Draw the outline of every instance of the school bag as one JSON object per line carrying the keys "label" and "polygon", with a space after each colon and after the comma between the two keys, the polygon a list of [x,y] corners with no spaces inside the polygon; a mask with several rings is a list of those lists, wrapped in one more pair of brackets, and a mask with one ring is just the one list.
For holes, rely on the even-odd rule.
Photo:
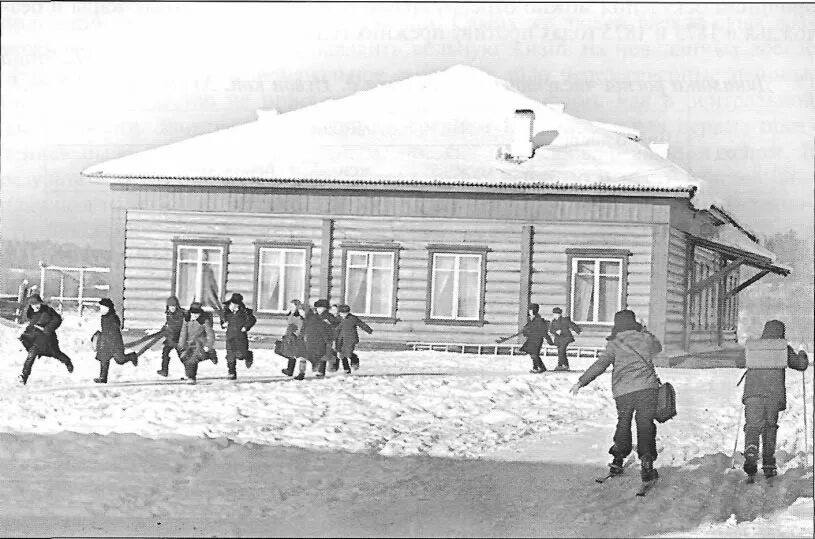
{"label": "school bag", "polygon": [[745,344],[745,365],[747,369],[786,369],[788,358],[787,347],[788,345],[786,339],[759,339],[749,338]]}

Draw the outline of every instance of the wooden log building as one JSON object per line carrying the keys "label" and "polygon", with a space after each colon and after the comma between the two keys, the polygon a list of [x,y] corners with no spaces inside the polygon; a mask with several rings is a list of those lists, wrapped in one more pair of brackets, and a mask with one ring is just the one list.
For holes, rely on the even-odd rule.
{"label": "wooden log building", "polygon": [[283,114],[259,110],[257,121],[99,164],[82,172],[88,179],[109,184],[113,196],[111,293],[128,329],[157,328],[163,323],[164,301],[175,294],[186,307],[195,298],[215,308],[233,292],[241,292],[260,318],[255,334],[277,336],[284,331],[284,312],[291,298],[347,303],[376,330],[368,340],[388,346],[412,343],[490,343],[517,330],[525,321],[529,302],[539,303],[545,318],[558,305],[584,328],[581,345],[603,347],[615,311],[627,307],[636,311],[672,355],[713,349],[736,341],[739,292],[768,273],[789,274],[749,231],[720,206],[700,203],[705,184],[665,158],[665,147],[643,145],[634,130],[571,117],[559,106],[535,102],[505,83],[471,67],[457,66],[442,72],[416,77]]}

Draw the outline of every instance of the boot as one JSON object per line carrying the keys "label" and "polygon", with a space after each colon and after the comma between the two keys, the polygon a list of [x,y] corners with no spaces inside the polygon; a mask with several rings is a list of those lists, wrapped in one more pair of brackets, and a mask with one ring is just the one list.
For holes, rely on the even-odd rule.
{"label": "boot", "polygon": [[763,472],[766,478],[768,479],[777,476],[778,472],[777,473],[777,468],[774,466],[764,466],[763,468]]}
{"label": "boot", "polygon": [[169,372],[166,370],[161,369],[157,371],[157,374],[163,377],[168,377]]}
{"label": "boot", "polygon": [[249,351],[246,358],[245,359],[245,364],[247,369],[252,367],[253,363],[253,352]]}
{"label": "boot", "polygon": [[231,380],[236,380],[237,376],[236,373],[229,373],[228,375],[228,379]]}
{"label": "boot", "polygon": [[610,475],[621,475],[624,470],[624,459],[621,457],[614,457],[612,462],[609,465],[610,470],[609,471]]}
{"label": "boot", "polygon": [[653,467],[653,459],[650,457],[641,457],[641,478],[643,482],[649,482],[657,479],[658,475],[657,471]]}
{"label": "boot", "polygon": [[294,379],[299,380],[304,380],[306,372],[306,364],[305,360],[301,360],[299,364],[299,373],[294,378]]}
{"label": "boot", "polygon": [[754,476],[757,472],[758,447],[754,445],[749,445],[745,450],[744,454],[745,460],[743,467],[745,473],[749,476]]}
{"label": "boot", "polygon": [[74,370],[74,366],[71,361],[69,358],[65,364],[69,374],[73,372]]}
{"label": "boot", "polygon": [[289,377],[293,376],[293,372],[287,369],[282,369],[282,371],[281,371],[284,375]]}
{"label": "boot", "polygon": [[187,382],[188,385],[196,385],[197,383],[196,378],[189,378]]}
{"label": "boot", "polygon": [[18,376],[18,380],[20,384],[25,385],[26,385],[28,377],[22,374]]}
{"label": "boot", "polygon": [[94,381],[96,383],[107,383],[107,380],[100,377],[98,378],[94,378],[93,382]]}
{"label": "boot", "polygon": [[138,355],[135,353],[131,353],[126,356],[132,362],[134,366],[138,366]]}

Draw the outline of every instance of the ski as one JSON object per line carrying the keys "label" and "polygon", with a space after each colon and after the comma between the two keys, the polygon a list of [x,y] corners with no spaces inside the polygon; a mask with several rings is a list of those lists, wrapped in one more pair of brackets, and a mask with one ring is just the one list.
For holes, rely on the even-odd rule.
{"label": "ski", "polygon": [[595,480],[596,482],[601,484],[614,477],[618,477],[622,475],[622,473],[618,474],[615,474],[609,473],[604,476],[596,478]]}
{"label": "ski", "polygon": [[652,481],[643,482],[637,491],[635,496],[643,497],[656,485],[657,479],[650,480]]}

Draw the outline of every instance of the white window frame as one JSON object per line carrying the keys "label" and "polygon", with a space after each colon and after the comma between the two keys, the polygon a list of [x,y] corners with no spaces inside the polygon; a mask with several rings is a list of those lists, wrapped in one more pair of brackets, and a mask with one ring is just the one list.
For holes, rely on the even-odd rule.
{"label": "white window frame", "polygon": [[[175,293],[176,297],[181,297],[180,288],[181,283],[180,274],[181,264],[196,264],[195,291],[193,295],[193,301],[200,302],[203,298],[198,296],[203,296],[202,284],[203,262],[203,254],[204,250],[218,250],[218,263],[219,271],[216,276],[216,280],[218,287],[218,296],[219,300],[223,296],[224,256],[224,247],[220,245],[192,244],[186,244],[180,242],[176,244],[176,274]],[[196,261],[182,260],[181,253],[182,249],[192,249],[196,250]]]}
{"label": "white window frame", "polygon": [[[364,267],[366,270],[366,300],[365,311],[357,314],[373,317],[388,318],[393,317],[394,309],[394,277],[396,270],[396,253],[392,250],[379,250],[349,249],[345,251],[344,303],[350,305],[348,296],[349,292],[348,282],[350,273],[350,269],[360,269]],[[390,269],[391,273],[388,280],[387,305],[386,313],[371,313],[372,285],[372,274],[374,269],[387,269],[385,268],[375,268],[371,265],[372,255],[382,255],[385,254],[390,257]],[[366,258],[366,262],[365,266],[359,265],[353,265],[350,263],[352,256],[359,256],[363,254]]]}
{"label": "white window frame", "polygon": [[[283,296],[286,289],[286,281],[288,278],[288,268],[298,268],[298,266],[288,265],[285,262],[287,253],[298,252],[303,254],[303,262],[299,269],[302,273],[303,277],[304,287],[300,292],[300,301],[307,302],[305,289],[308,285],[309,273],[308,275],[309,255],[309,249],[304,247],[287,247],[259,246],[258,251],[257,276],[257,284],[258,296],[256,300],[257,313],[265,313],[278,314],[287,312],[288,303],[292,298],[287,298]],[[278,302],[279,308],[275,309],[261,308],[261,297],[263,274],[263,270],[264,266],[276,266],[273,264],[263,263],[263,252],[277,251],[281,254],[280,264],[276,265],[280,271],[280,294]]]}
{"label": "white window frame", "polygon": [[[600,277],[618,277],[618,285],[617,304],[614,310],[616,312],[622,309],[623,302],[624,280],[623,270],[625,265],[620,257],[603,257],[581,256],[576,255],[571,258],[572,264],[570,275],[571,284],[570,289],[570,312],[572,313],[573,321],[576,323],[613,326],[613,320],[609,321],[599,321],[599,297],[595,296],[595,300],[593,306],[592,316],[594,320],[578,320],[575,311],[576,281],[578,264],[581,262],[594,262],[594,277],[593,287],[597,294],[599,294],[600,286]],[[600,273],[600,266],[602,262],[612,262],[617,264],[620,272],[616,275]]]}
{"label": "white window frame", "polygon": [[[432,257],[430,289],[430,318],[436,320],[450,320],[477,321],[481,320],[481,307],[483,303],[483,285],[482,281],[483,275],[482,266],[484,262],[484,255],[480,253],[433,252]],[[453,270],[453,311],[451,316],[444,316],[440,315],[435,312],[435,303],[436,263],[437,257],[453,257],[454,261]],[[458,310],[460,290],[460,275],[461,271],[465,271],[472,272],[472,270],[460,270],[461,259],[465,257],[477,258],[478,265],[475,271],[478,276],[478,284],[477,311],[474,317],[459,316]]]}

